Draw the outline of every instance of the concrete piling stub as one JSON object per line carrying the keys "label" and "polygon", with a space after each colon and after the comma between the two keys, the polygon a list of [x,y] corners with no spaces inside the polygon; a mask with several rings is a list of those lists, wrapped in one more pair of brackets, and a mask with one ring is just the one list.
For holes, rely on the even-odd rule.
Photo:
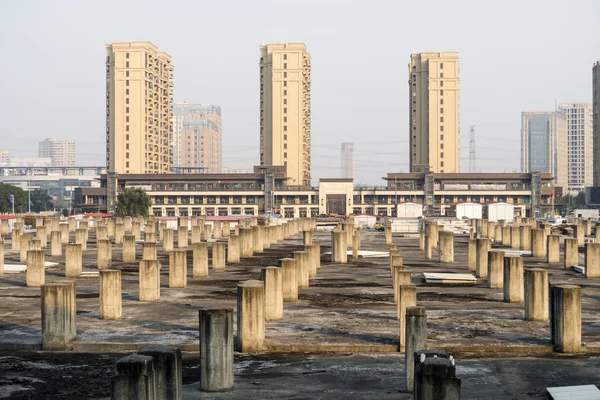
{"label": "concrete piling stub", "polygon": [[548,235],[546,241],[547,239],[546,249],[547,247],[546,258],[547,263],[560,263],[560,239],[559,235]]}
{"label": "concrete piling stub", "polygon": [[136,262],[136,240],[134,235],[124,235],[123,240],[122,256],[123,262],[128,263],[132,263]]}
{"label": "concrete piling stub", "polygon": [[406,309],[409,307],[416,306],[416,285],[410,284],[405,285],[398,285],[397,317],[399,324],[399,351],[403,352],[406,344],[405,337],[406,332],[405,327],[405,321]]}
{"label": "concrete piling stub", "polygon": [[209,276],[208,265],[208,244],[209,243],[205,242],[192,243],[193,257],[193,263],[192,274],[193,278],[198,278],[205,277]]}
{"label": "concrete piling stub", "polygon": [[308,278],[313,278],[313,279],[317,277],[317,268],[319,253],[319,245],[313,242],[309,245],[305,245],[304,248],[308,255],[307,258],[307,262]]}
{"label": "concrete piling stub", "polygon": [[425,236],[425,241],[424,245],[425,249],[425,259],[432,259],[432,247],[433,249],[432,236],[428,234],[426,235]]}
{"label": "concrete piling stub", "polygon": [[513,303],[523,303],[524,299],[524,281],[523,274],[524,276],[523,260],[521,256],[517,255],[504,255],[504,302]]}
{"label": "concrete piling stub", "polygon": [[460,399],[461,385],[461,379],[456,379],[456,366],[453,358],[449,356],[444,352],[437,350],[420,350],[415,353],[414,378],[414,400],[455,400]]}
{"label": "concrete piling stub", "polygon": [[551,341],[557,351],[563,353],[575,353],[581,350],[581,311],[581,287],[574,285],[556,285],[551,288],[550,310]]}
{"label": "concrete piling stub", "polygon": [[52,231],[50,237],[51,237],[50,242],[51,240],[51,256],[54,257],[58,257],[62,256],[62,233],[59,231]]}
{"label": "concrete piling stub", "polygon": [[520,233],[520,250],[530,251],[531,249],[531,226],[528,225],[524,225],[519,227]]}
{"label": "concrete piling stub", "polygon": [[454,263],[454,237],[453,232],[447,231],[439,231],[439,261],[445,263]]}
{"label": "concrete piling stub", "polygon": [[40,242],[41,244],[41,248],[46,248],[48,243],[47,244],[48,240],[47,227],[43,226],[39,226],[37,227],[36,228],[36,238],[41,241]]}
{"label": "concrete piling stub", "polygon": [[488,253],[491,248],[491,240],[487,238],[479,238],[481,239],[476,239],[477,243],[476,269],[476,276],[483,279],[487,278],[488,272]]}
{"label": "concrete piling stub", "polygon": [[188,247],[188,229],[187,225],[182,225],[178,227],[178,241],[177,239],[178,248],[182,249]]}
{"label": "concrete piling stub", "polygon": [[298,299],[298,292],[297,273],[296,269],[297,267],[297,263],[296,259],[290,258],[279,259],[282,272],[282,286],[283,298],[284,302],[296,302]]}
{"label": "concrete piling stub", "polygon": [[394,292],[394,302],[398,303],[399,293],[399,287],[402,285],[411,285],[411,271],[404,270],[404,266],[395,266],[394,269],[393,279],[392,281]]}
{"label": "concrete piling stub", "polygon": [[304,232],[303,230],[303,244],[306,245],[312,244],[313,236],[313,231],[309,230],[305,230]]}
{"label": "concrete piling stub", "polygon": [[26,279],[26,283],[27,287],[39,287],[45,284],[45,255],[43,250],[27,250],[27,262]]}
{"label": "concrete piling stub", "polygon": [[97,246],[98,246],[97,251],[97,267],[99,270],[104,269],[109,269],[111,265],[112,257],[112,247],[110,239],[99,239]]}
{"label": "concrete piling stub", "polygon": [[270,267],[261,268],[261,279],[264,283],[265,295],[265,316],[266,320],[281,320],[283,317],[283,291],[282,272],[280,268],[272,266]]}
{"label": "concrete piling stub", "polygon": [[585,230],[582,224],[576,224],[574,227],[573,234],[574,232],[574,237],[577,241],[578,245],[578,247],[583,247],[585,244],[585,238],[584,233]]}
{"label": "concrete piling stub", "polygon": [[489,288],[503,288],[504,264],[504,256],[505,252],[501,250],[490,250],[488,253],[488,270],[487,279]]}
{"label": "concrete piling stub", "polygon": [[586,278],[596,278],[600,277],[600,243],[585,243],[585,274]]}
{"label": "concrete piling stub", "polygon": [[347,246],[346,242],[347,234],[343,231],[335,230],[331,232],[332,252],[332,263],[347,263]]}
{"label": "concrete piling stub", "polygon": [[548,304],[548,274],[547,270],[539,268],[534,268],[530,269],[525,269],[525,320],[543,322],[547,322],[549,309]]}
{"label": "concrete piling stub", "polygon": [[233,324],[233,309],[227,308],[220,309],[212,308],[201,308],[199,312],[200,367],[200,390],[206,392],[215,392],[228,391],[233,389],[234,381],[234,347]]}
{"label": "concrete piling stub", "polygon": [[531,235],[532,257],[546,257],[546,237],[544,229],[531,229]]}
{"label": "concrete piling stub", "polygon": [[237,351],[248,353],[259,352],[263,350],[265,334],[265,304],[264,285],[262,281],[250,280],[238,284],[237,289],[237,341],[236,345]]}
{"label": "concrete piling stub", "polygon": [[406,308],[406,340],[405,363],[406,391],[410,393],[413,392],[414,386],[414,355],[418,350],[427,350],[427,319],[425,307],[414,306]]}
{"label": "concrete piling stub", "polygon": [[70,235],[69,228],[67,224],[60,224],[59,226],[59,230],[61,233],[61,243],[66,245],[66,244],[70,243]]}
{"label": "concrete piling stub", "polygon": [[225,259],[226,261],[226,250],[225,243],[221,242],[215,242],[212,246],[212,259],[211,257],[212,263],[212,270],[225,270],[226,264]]}
{"label": "concrete piling stub", "polygon": [[69,243],[66,247],[65,272],[65,276],[71,278],[76,278],[80,277],[82,270],[82,253],[81,244],[73,243]]}
{"label": "concrete piling stub", "polygon": [[153,357],[136,354],[132,354],[121,358],[116,363],[116,374],[113,378],[112,385],[112,400],[156,400],[155,392],[156,388]]}
{"label": "concrete piling stub", "polygon": [[68,350],[72,341],[76,339],[76,304],[75,283],[64,281],[59,283],[46,284],[41,287],[41,314],[42,350]]}
{"label": "concrete piling stub", "polygon": [[163,245],[163,252],[170,252],[174,250],[174,231],[168,228],[163,230],[163,241],[162,239]]}
{"label": "concrete piling stub", "polygon": [[503,226],[502,229],[502,245],[505,246],[510,247],[512,246],[511,239],[511,231],[512,231],[510,226]]}
{"label": "concrete piling stub", "polygon": [[298,288],[308,288],[309,286],[308,253],[305,251],[296,251],[293,252],[296,262],[296,266],[297,280]]}
{"label": "concrete piling stub", "polygon": [[183,400],[182,375],[182,355],[180,349],[174,347],[163,345],[148,345],[142,347],[137,353],[144,356],[149,356],[153,358],[153,366],[155,377],[155,400]]}
{"label": "concrete piling stub", "polygon": [[240,247],[241,244],[239,235],[232,234],[228,236],[227,255],[227,263],[231,264],[234,263],[239,263],[240,261],[241,248]]}
{"label": "concrete piling stub", "polygon": [[468,270],[471,271],[475,272],[476,271],[477,263],[477,239],[469,239],[468,242]]}
{"label": "concrete piling stub", "polygon": [[148,241],[143,243],[142,252],[142,259],[145,260],[157,260],[157,243],[153,241],[152,242]]}
{"label": "concrete piling stub", "polygon": [[197,243],[201,242],[202,232],[202,227],[200,226],[192,226],[191,231],[191,241],[192,245],[196,243]]}
{"label": "concrete piling stub", "polygon": [[99,280],[100,288],[99,292],[100,308],[100,318],[102,319],[117,320],[122,318],[122,295],[121,270],[101,270],[99,273]]}
{"label": "concrete piling stub", "polygon": [[574,238],[565,238],[564,243],[564,268],[566,269],[579,264],[578,249],[577,240]]}
{"label": "concrete piling stub", "polygon": [[160,300],[160,265],[158,260],[141,260],[139,264],[139,301],[144,302],[152,302]]}
{"label": "concrete piling stub", "polygon": [[510,235],[511,239],[510,240],[511,248],[516,249],[520,249],[521,245],[521,240],[520,227],[518,226],[514,226],[510,228]]}
{"label": "concrete piling stub", "polygon": [[187,287],[187,250],[174,250],[169,253],[169,288],[183,288]]}

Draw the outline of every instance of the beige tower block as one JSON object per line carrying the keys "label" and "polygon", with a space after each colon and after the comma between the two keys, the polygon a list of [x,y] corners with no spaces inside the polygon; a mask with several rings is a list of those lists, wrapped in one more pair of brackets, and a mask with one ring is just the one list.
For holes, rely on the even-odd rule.
{"label": "beige tower block", "polygon": [[66,247],[65,273],[65,276],[71,278],[76,278],[80,277],[82,270],[82,253],[81,244],[73,243],[69,243]]}
{"label": "beige tower block", "polygon": [[266,267],[261,269],[261,279],[264,283],[265,297],[265,316],[266,320],[279,320],[283,319],[283,276],[282,271],[280,268],[272,266],[273,267]]}
{"label": "beige tower block", "polygon": [[208,244],[205,242],[201,242],[192,244],[193,256],[193,269],[192,274],[193,278],[200,278],[209,276],[208,265]]}
{"label": "beige tower block", "polygon": [[160,263],[156,260],[141,260],[139,264],[139,301],[144,302],[152,302],[160,300]]}
{"label": "beige tower block", "polygon": [[297,267],[297,263],[296,259],[292,258],[279,259],[280,263],[280,267],[282,271],[282,284],[283,298],[284,302],[297,302],[298,298],[298,292],[297,273],[296,269]]}
{"label": "beige tower block", "polygon": [[122,318],[122,300],[121,277],[121,271],[117,270],[107,270],[109,269],[99,271],[99,280],[100,288],[99,292],[100,306],[100,318],[102,319],[117,320]]}
{"label": "beige tower block", "polygon": [[250,353],[260,352],[263,350],[265,334],[265,296],[264,283],[260,281],[250,280],[238,284],[237,289],[237,340],[236,347],[239,352]]}

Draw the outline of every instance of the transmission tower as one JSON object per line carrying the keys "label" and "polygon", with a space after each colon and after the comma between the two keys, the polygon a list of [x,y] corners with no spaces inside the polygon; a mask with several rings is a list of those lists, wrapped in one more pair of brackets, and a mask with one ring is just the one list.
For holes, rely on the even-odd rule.
{"label": "transmission tower", "polygon": [[473,124],[470,128],[469,152],[469,173],[475,173],[476,171],[476,159],[475,138],[475,127]]}

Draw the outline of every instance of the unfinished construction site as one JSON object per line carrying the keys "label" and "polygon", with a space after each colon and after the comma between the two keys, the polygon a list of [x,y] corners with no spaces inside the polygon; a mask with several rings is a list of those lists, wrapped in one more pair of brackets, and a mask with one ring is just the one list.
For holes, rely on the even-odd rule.
{"label": "unfinished construction site", "polygon": [[393,232],[389,223],[382,232],[358,227],[352,217],[320,223],[310,218],[282,221],[262,227],[254,217],[225,222],[195,217],[169,221],[151,218],[147,221],[132,219],[37,220],[37,227],[29,230],[22,221],[2,227],[3,272],[0,279],[0,398],[130,398],[134,387],[137,398],[347,398],[492,399],[561,398],[562,387],[578,386],[570,392],[595,393],[600,350],[600,246],[590,238],[595,225],[591,220],[571,221],[570,229],[554,230],[547,224],[523,217],[511,222],[476,219],[451,222],[440,219],[423,219],[418,233]]}

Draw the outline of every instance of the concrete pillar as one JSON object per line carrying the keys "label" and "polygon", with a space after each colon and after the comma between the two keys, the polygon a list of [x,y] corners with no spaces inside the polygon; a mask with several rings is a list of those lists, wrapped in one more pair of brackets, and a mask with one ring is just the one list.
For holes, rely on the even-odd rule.
{"label": "concrete pillar", "polygon": [[231,226],[229,221],[222,221],[221,224],[221,233],[222,237],[229,237],[231,233]]}
{"label": "concrete pillar", "polygon": [[20,253],[20,262],[26,262],[27,260],[27,253],[32,247],[32,236],[28,234],[22,234],[20,237],[19,241]]}
{"label": "concrete pillar", "polygon": [[488,273],[488,253],[491,248],[491,240],[487,238],[476,239],[477,246],[476,269],[476,277],[480,278],[487,279]]}
{"label": "concrete pillar", "polygon": [[108,219],[106,227],[107,225],[108,235],[110,237],[114,237],[115,235],[115,220],[113,219]]}
{"label": "concrete pillar", "polygon": [[208,242],[201,242],[192,244],[193,254],[193,272],[192,274],[193,278],[200,278],[209,276],[208,265]]}
{"label": "concrete pillar", "polygon": [[42,349],[47,351],[58,350],[68,350],[72,341],[76,339],[76,302],[75,283],[64,281],[59,283],[45,284],[41,286],[41,319],[42,341]]}
{"label": "concrete pillar", "polygon": [[117,320],[122,318],[122,300],[121,277],[121,270],[107,270],[109,269],[99,271],[99,280],[100,288],[99,292],[100,308],[100,318],[102,319]]}
{"label": "concrete pillar", "polygon": [[519,227],[520,233],[520,250],[529,251],[531,250],[531,226],[527,225],[524,225]]}
{"label": "concrete pillar", "polygon": [[295,251],[293,253],[296,261],[297,283],[299,288],[308,288],[309,286],[308,256],[308,253],[304,251]]}
{"label": "concrete pillar", "polygon": [[521,245],[521,238],[520,227],[518,226],[514,226],[510,228],[511,246],[511,248],[516,249],[520,249]]}
{"label": "concrete pillar", "polygon": [[439,261],[445,263],[454,263],[454,236],[452,232],[448,231],[439,231]]}
{"label": "concrete pillar", "polygon": [[183,398],[182,377],[182,355],[180,350],[174,347],[163,345],[148,345],[141,348],[138,352],[139,355],[148,356],[153,358],[153,367],[155,375],[155,400],[163,399],[166,400],[175,399],[180,400]]}
{"label": "concrete pillar", "polygon": [[60,224],[59,226],[59,230],[61,233],[61,243],[64,245],[70,243],[70,235],[69,228],[67,224]]}
{"label": "concrete pillar", "polygon": [[600,243],[585,243],[585,274],[586,278],[596,278],[600,277]]}
{"label": "concrete pillar", "polygon": [[481,223],[481,230],[480,232],[481,236],[479,237],[488,237],[488,228],[489,226],[488,221],[484,220],[479,220]]}
{"label": "concrete pillar", "polygon": [[241,245],[240,236],[232,234],[228,236],[227,255],[227,264],[237,263],[241,262],[240,261]]}
{"label": "concrete pillar", "polygon": [[128,263],[132,263],[136,262],[136,246],[135,239],[134,235],[124,235],[123,240],[123,245],[122,254],[123,262]]}
{"label": "concrete pillar", "polygon": [[307,266],[308,278],[313,278],[313,279],[317,277],[317,265],[318,261],[316,260],[320,257],[319,250],[319,245],[312,243],[313,244],[303,246],[307,254]]}
{"label": "concrete pillar", "polygon": [[420,307],[414,306],[406,308],[406,340],[405,363],[406,392],[410,393],[413,392],[414,386],[414,355],[418,350],[427,350],[427,319],[425,307]]}
{"label": "concrete pillar", "polygon": [[154,361],[153,357],[136,354],[132,354],[121,358],[116,363],[116,374],[113,378],[111,400],[156,400],[156,388],[154,366]]}
{"label": "concrete pillar", "polygon": [[282,286],[283,300],[286,302],[296,302],[298,299],[298,290],[297,267],[297,263],[296,259],[292,258],[279,259],[280,263],[280,267],[282,271]]}
{"label": "concrete pillar", "polygon": [[187,250],[174,250],[169,253],[169,288],[185,288],[187,285]]}
{"label": "concrete pillar", "polygon": [[433,239],[431,235],[425,235],[425,259],[432,259]]}
{"label": "concrete pillar", "polygon": [[394,267],[397,266],[403,266],[403,256],[399,254],[399,251],[395,250],[397,251],[392,251],[390,254],[390,276],[394,277],[393,276]]}
{"label": "concrete pillar", "polygon": [[581,351],[581,333],[582,321],[581,316],[582,312],[581,303],[581,287],[574,285],[557,285],[551,287],[550,314],[551,342],[557,351],[563,353],[575,353]]}
{"label": "concrete pillar", "polygon": [[281,269],[273,266],[274,267],[265,267],[261,269],[261,279],[264,283],[265,299],[265,316],[266,320],[279,320],[283,319],[283,278]]}
{"label": "concrete pillar", "polygon": [[532,257],[546,257],[546,242],[545,231],[542,229],[532,229],[531,232],[532,240],[531,238],[532,248]]}
{"label": "concrete pillar", "polygon": [[419,250],[425,250],[425,233],[423,229],[422,229],[419,234]]}
{"label": "concrete pillar", "polygon": [[65,277],[77,278],[81,275],[82,267],[82,253],[81,244],[71,243],[66,246]]}
{"label": "concrete pillar", "polygon": [[398,303],[399,291],[399,287],[402,285],[409,285],[412,283],[411,278],[411,271],[404,270],[404,266],[395,266],[393,270],[393,277],[392,282],[394,293],[394,302]]}
{"label": "concrete pillar", "polygon": [[217,239],[222,237],[222,226],[221,221],[213,221],[213,237]]}
{"label": "concrete pillar", "polygon": [[410,284],[404,285],[398,285],[397,317],[399,324],[399,337],[400,343],[399,350],[402,351],[404,350],[406,344],[405,337],[406,333],[405,324],[406,308],[416,306],[416,285]]}
{"label": "concrete pillar", "polygon": [[1,278],[4,274],[4,263],[5,255],[4,242],[1,237],[1,234],[0,237],[0,276]]}
{"label": "concrete pillar", "polygon": [[524,276],[523,260],[521,256],[517,255],[504,255],[504,302],[511,303],[523,303],[524,299],[524,285],[523,274]]}
{"label": "concrete pillar", "polygon": [[51,232],[51,256],[54,257],[58,257],[62,256],[62,233],[59,231],[55,231]]}
{"label": "concrete pillar", "polygon": [[265,295],[263,282],[254,280],[251,280],[239,283],[237,289],[237,351],[248,353],[259,352],[263,350],[265,334]]}
{"label": "concrete pillar", "polygon": [[547,270],[538,268],[533,268],[531,269],[525,269],[525,320],[531,321],[546,322],[548,321],[548,275]]}
{"label": "concrete pillar", "polygon": [[42,248],[46,248],[48,243],[47,227],[43,226],[38,226],[36,229],[36,237],[39,241],[40,239],[41,247]]}
{"label": "concrete pillar", "polygon": [[498,250],[490,250],[488,253],[488,274],[487,279],[489,288],[503,288],[503,283],[504,255],[504,251]]}
{"label": "concrete pillar", "polygon": [[477,239],[469,239],[468,242],[468,270],[471,271],[475,272],[476,271],[477,263]]}
{"label": "concrete pillar", "polygon": [[574,225],[573,230],[574,228],[573,234],[574,232],[574,238],[576,238],[579,247],[583,247],[585,243],[584,228],[581,224],[576,224],[578,225]]}
{"label": "concrete pillar", "polygon": [[96,239],[97,241],[101,239],[108,239],[108,230],[106,226],[97,226],[96,229]]}
{"label": "concrete pillar", "polygon": [[131,233],[135,238],[135,240],[141,240],[141,223],[138,221],[132,221],[131,226]]}
{"label": "concrete pillar", "polygon": [[160,263],[156,260],[149,260],[145,259],[140,261],[139,266],[139,301],[144,302],[152,302],[160,300]]}
{"label": "concrete pillar", "polygon": [[254,252],[262,252],[264,251],[263,240],[263,235],[264,227],[260,226],[255,226],[252,228],[253,232],[253,244]]}
{"label": "concrete pillar", "polygon": [[313,231],[307,230],[305,231],[303,231],[303,244],[306,245],[312,244],[313,235]]}
{"label": "concrete pillar", "polygon": [[392,234],[392,224],[386,221],[384,228],[385,239],[385,243],[387,244],[391,244],[393,243]]}
{"label": "concrete pillar", "polygon": [[11,235],[11,249],[14,250],[20,250],[20,239],[22,235],[22,231],[18,229],[13,228]]}
{"label": "concrete pillar", "polygon": [[500,224],[496,224],[495,226],[494,241],[496,243],[500,243],[501,245],[503,238],[503,226]]}
{"label": "concrete pillar", "polygon": [[225,264],[226,256],[225,243],[221,242],[215,242],[212,246],[212,266],[211,264],[213,270],[225,270]]}
{"label": "concrete pillar", "polygon": [[163,232],[163,252],[170,252],[174,250],[174,231],[171,229],[164,229]]}
{"label": "concrete pillar", "polygon": [[252,228],[240,228],[241,253],[241,257],[245,258],[252,257],[253,251],[253,235]]}
{"label": "concrete pillar", "polygon": [[233,309],[201,308],[199,312],[200,365],[200,390],[206,392],[219,392],[232,390],[234,382],[234,360]]}
{"label": "concrete pillar", "polygon": [[202,227],[198,226],[192,226],[191,231],[191,242],[192,244],[199,243],[201,242],[202,232]]}
{"label": "concrete pillar", "polygon": [[157,241],[157,237],[156,233],[152,232],[147,232],[149,233],[145,233],[144,242],[149,242],[156,243]]}
{"label": "concrete pillar", "polygon": [[493,221],[487,221],[488,228],[487,229],[487,238],[492,239],[494,239],[495,235],[495,229],[496,223]]}
{"label": "concrete pillar", "polygon": [[152,242],[148,241],[150,242],[144,242],[142,250],[142,259],[145,260],[157,260],[157,244],[156,242]]}
{"label": "concrete pillar", "polygon": [[413,398],[417,400],[445,400],[460,399],[461,387],[461,379],[456,379],[456,368],[454,359],[443,351],[435,350],[420,350],[415,353],[414,378],[414,394]]}
{"label": "concrete pillar", "polygon": [[99,270],[106,269],[110,268],[112,259],[112,247],[110,239],[101,239],[98,241],[97,256],[97,267]]}
{"label": "concrete pillar", "polygon": [[76,229],[76,243],[81,244],[82,246],[82,251],[86,251],[87,249],[87,230],[83,229]]}
{"label": "concrete pillar", "polygon": [[125,233],[124,224],[120,223],[116,223],[115,226],[115,244],[122,244],[123,240],[123,237]]}
{"label": "concrete pillar", "polygon": [[436,223],[432,223],[431,226],[431,247],[437,249],[439,244],[439,236],[440,226]]}
{"label": "concrete pillar", "polygon": [[27,250],[27,260],[26,281],[27,287],[39,287],[45,284],[45,256],[43,250]]}
{"label": "concrete pillar", "polygon": [[332,237],[331,241],[332,245],[332,263],[347,263],[347,246],[346,242],[347,234],[342,231],[338,231],[334,230],[332,233]]}
{"label": "concrete pillar", "polygon": [[511,247],[511,227],[509,226],[503,226],[502,229],[502,245],[504,246]]}
{"label": "concrete pillar", "polygon": [[74,216],[70,216],[69,215],[67,224],[69,232],[74,232],[76,229],[76,220]]}
{"label": "concrete pillar", "polygon": [[203,227],[203,237],[205,241],[208,241],[208,239],[212,238],[212,226],[209,224],[205,224]]}
{"label": "concrete pillar", "polygon": [[179,248],[183,249],[188,247],[188,227],[186,226],[179,226],[178,229],[178,238],[177,243]]}
{"label": "concrete pillar", "polygon": [[321,267],[321,246],[320,241],[313,240],[313,244],[312,245],[316,248],[314,255],[314,262],[316,266],[317,272]]}
{"label": "concrete pillar", "polygon": [[579,265],[578,249],[577,240],[574,238],[565,238],[564,243],[564,268],[566,269],[570,267]]}
{"label": "concrete pillar", "polygon": [[546,245],[547,249],[547,253],[546,258],[547,263],[560,263],[560,243],[559,239],[560,239],[559,235],[548,235],[546,240],[548,241]]}

